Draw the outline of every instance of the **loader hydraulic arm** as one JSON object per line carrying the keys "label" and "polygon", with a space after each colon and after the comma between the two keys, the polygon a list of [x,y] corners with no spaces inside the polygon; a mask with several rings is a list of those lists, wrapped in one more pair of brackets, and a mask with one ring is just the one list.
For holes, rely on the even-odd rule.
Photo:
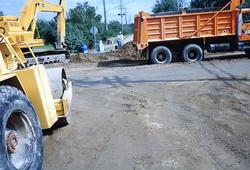
{"label": "loader hydraulic arm", "polygon": [[57,18],[56,16],[57,22],[57,41],[56,48],[58,49],[62,49],[65,43],[65,16],[66,12],[65,5],[65,0],[60,0],[59,4],[53,4],[49,2],[42,0],[27,0],[26,3],[21,12],[20,19],[20,24],[24,31],[32,31],[35,36],[35,33],[37,21],[36,17],[38,12],[53,12],[57,13]]}

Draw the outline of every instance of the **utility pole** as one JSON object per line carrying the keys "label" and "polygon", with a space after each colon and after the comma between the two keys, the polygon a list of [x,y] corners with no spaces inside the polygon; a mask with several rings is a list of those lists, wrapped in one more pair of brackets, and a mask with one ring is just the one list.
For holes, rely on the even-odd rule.
{"label": "utility pole", "polygon": [[105,29],[107,32],[108,28],[107,21],[106,8],[106,4],[105,0],[103,0],[104,16]]}
{"label": "utility pole", "polygon": [[121,22],[122,32],[123,34],[123,4],[122,0],[120,0],[120,8]]}
{"label": "utility pole", "polygon": [[127,8],[123,8],[125,9],[125,20],[126,28],[128,24],[127,17]]}
{"label": "utility pole", "polygon": [[[127,8],[123,7],[123,3],[122,0],[120,0],[120,13],[117,15],[121,17],[121,29],[123,34],[124,28],[124,19],[123,19],[125,15],[126,23],[127,25],[127,22],[126,9]],[[125,14],[124,12],[125,9]]]}
{"label": "utility pole", "polygon": [[180,10],[180,0],[177,0],[177,6],[179,12]]}

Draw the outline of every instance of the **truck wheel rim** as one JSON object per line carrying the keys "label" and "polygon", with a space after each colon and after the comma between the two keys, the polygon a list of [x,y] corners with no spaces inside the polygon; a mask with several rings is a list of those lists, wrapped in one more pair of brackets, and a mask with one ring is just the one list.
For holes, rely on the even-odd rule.
{"label": "truck wheel rim", "polygon": [[8,157],[8,161],[17,169],[25,169],[29,168],[32,163],[35,153],[35,136],[34,129],[28,117],[21,111],[17,110],[10,115],[7,122],[5,130],[5,139],[6,149]]}
{"label": "truck wheel rim", "polygon": [[195,50],[190,50],[188,53],[188,59],[191,61],[197,61],[198,60],[200,56],[198,52]]}
{"label": "truck wheel rim", "polygon": [[166,61],[167,59],[167,55],[164,53],[158,53],[156,57],[158,61],[162,63]]}

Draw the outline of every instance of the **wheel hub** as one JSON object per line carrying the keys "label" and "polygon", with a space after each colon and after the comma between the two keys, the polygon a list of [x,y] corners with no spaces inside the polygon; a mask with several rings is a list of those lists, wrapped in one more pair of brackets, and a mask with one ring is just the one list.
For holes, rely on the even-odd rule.
{"label": "wheel hub", "polygon": [[190,54],[191,59],[192,58],[196,57],[195,56],[195,55],[192,51]]}
{"label": "wheel hub", "polygon": [[189,50],[188,57],[190,60],[196,60],[199,56],[199,55],[195,50],[191,50],[190,52]]}
{"label": "wheel hub", "polygon": [[18,146],[18,137],[17,133],[13,130],[9,131],[7,131],[6,134],[6,142],[7,150],[9,154],[13,154],[16,153]]}
{"label": "wheel hub", "polygon": [[165,60],[166,58],[166,56],[164,54],[160,53],[161,54],[157,54],[159,55],[157,56],[159,61],[161,61],[161,62]]}

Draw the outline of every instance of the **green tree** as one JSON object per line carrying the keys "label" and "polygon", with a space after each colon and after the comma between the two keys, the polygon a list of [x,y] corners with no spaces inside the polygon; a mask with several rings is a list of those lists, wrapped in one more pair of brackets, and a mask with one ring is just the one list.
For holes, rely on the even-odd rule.
{"label": "green tree", "polygon": [[[205,8],[218,7],[222,7],[227,4],[230,0],[212,0],[214,1],[208,0],[192,0],[191,3],[191,8]],[[246,3],[242,5],[244,6],[242,7],[250,7],[250,0],[246,0]]]}
{"label": "green tree", "polygon": [[71,50],[78,50],[82,43],[87,43],[90,47],[94,47],[93,36],[90,32],[90,28],[95,25],[98,29],[97,40],[103,39],[103,35],[105,35],[105,32],[103,23],[101,22],[102,16],[96,13],[96,9],[88,4],[88,2],[84,2],[82,3],[77,3],[76,7],[72,9],[69,10],[68,15],[67,21],[66,38],[66,42],[68,46]]}
{"label": "green tree", "polygon": [[217,7],[221,7],[223,6],[231,0],[212,0],[214,1],[208,0],[192,0],[191,3],[191,7],[194,8],[208,8]]}
{"label": "green tree", "polygon": [[56,29],[56,24],[55,20],[48,21],[42,20],[38,20],[37,25],[38,30],[36,36],[40,38],[44,39],[46,44],[54,44],[56,41],[56,34],[57,36]]}
{"label": "green tree", "polygon": [[184,0],[157,0],[156,3],[153,8],[152,12],[155,13],[165,12],[172,11],[177,11],[182,9],[183,8]]}
{"label": "green tree", "polygon": [[[110,21],[108,25],[108,31],[107,31],[105,36],[106,38],[109,37],[116,37],[121,30],[121,23],[117,21]],[[125,35],[132,34],[133,32],[133,26],[135,25],[131,24],[127,24],[129,25],[124,25],[123,28],[123,34]]]}
{"label": "green tree", "polygon": [[107,31],[108,37],[112,37],[117,36],[120,31],[121,31],[121,23],[117,21],[110,21],[110,23],[108,25],[108,33]]}
{"label": "green tree", "polygon": [[3,16],[4,14],[1,10],[0,12],[0,16]]}
{"label": "green tree", "polygon": [[244,3],[243,7],[248,8],[250,8],[250,0],[245,0],[245,5]]}

